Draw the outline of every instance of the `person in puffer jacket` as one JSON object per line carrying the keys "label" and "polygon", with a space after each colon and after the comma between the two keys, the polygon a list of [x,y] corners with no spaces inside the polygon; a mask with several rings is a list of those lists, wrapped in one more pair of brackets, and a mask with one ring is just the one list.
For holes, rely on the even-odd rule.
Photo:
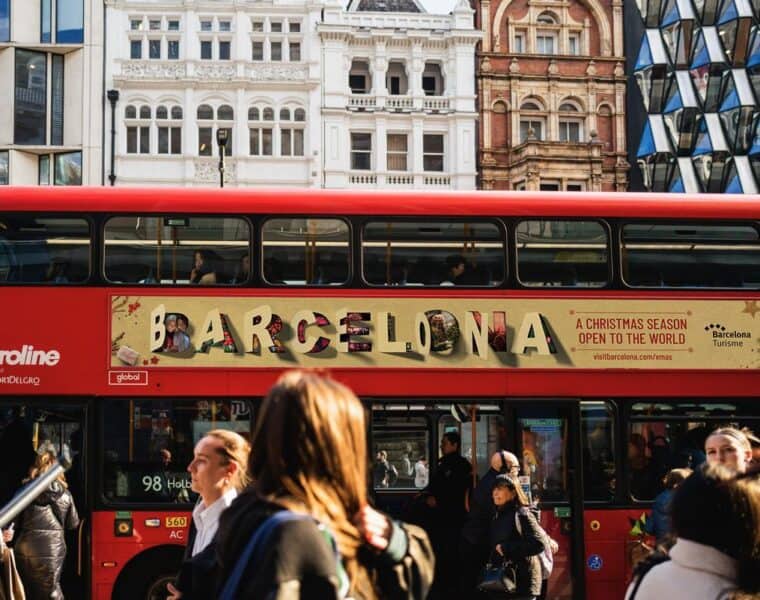
{"label": "person in puffer jacket", "polygon": [[[60,580],[66,553],[65,530],[74,529],[79,525],[78,514],[63,473],[41,495],[20,514],[14,527],[17,533],[14,548],[18,571],[24,585],[27,600],[60,600],[64,598],[60,584]],[[30,472],[29,480],[39,477],[52,468],[56,461],[56,454],[51,451],[46,451],[38,455]]]}

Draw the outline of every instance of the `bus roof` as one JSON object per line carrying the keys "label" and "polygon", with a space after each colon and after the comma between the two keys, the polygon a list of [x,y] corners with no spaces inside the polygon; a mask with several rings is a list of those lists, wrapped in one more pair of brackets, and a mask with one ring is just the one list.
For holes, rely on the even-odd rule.
{"label": "bus roof", "polygon": [[633,193],[453,191],[439,192],[351,190],[261,189],[64,187],[57,188],[0,186],[0,212],[36,211],[47,212],[127,213],[304,214],[369,215],[518,216],[662,218],[731,219],[760,219],[760,195],[701,194],[697,195]]}

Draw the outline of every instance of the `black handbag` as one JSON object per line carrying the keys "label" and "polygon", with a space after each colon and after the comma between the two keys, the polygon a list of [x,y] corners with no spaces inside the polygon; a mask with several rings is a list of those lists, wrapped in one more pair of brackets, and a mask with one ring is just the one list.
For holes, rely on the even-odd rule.
{"label": "black handbag", "polygon": [[493,563],[489,561],[485,567],[480,580],[477,589],[482,592],[494,592],[504,594],[515,594],[517,590],[517,571],[514,563],[508,560],[504,560],[500,563]]}

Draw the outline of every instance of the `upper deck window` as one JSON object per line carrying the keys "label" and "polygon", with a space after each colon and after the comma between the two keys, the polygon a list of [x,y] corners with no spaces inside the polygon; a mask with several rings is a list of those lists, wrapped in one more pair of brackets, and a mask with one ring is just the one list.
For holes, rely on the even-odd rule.
{"label": "upper deck window", "polygon": [[624,281],[632,287],[754,288],[760,287],[760,237],[758,227],[753,224],[731,224],[659,223],[649,223],[625,224],[622,231],[622,270]]}
{"label": "upper deck window", "polygon": [[0,216],[0,283],[42,283],[57,284],[80,283],[88,280],[90,269],[90,227],[88,222],[81,218],[52,218],[31,216]]}
{"label": "upper deck window", "polygon": [[516,245],[518,280],[523,285],[533,287],[604,287],[610,279],[609,254],[609,237],[606,229],[601,223],[592,221],[575,221],[546,219],[522,221],[516,225]]}
{"label": "upper deck window", "polygon": [[250,270],[250,228],[248,222],[240,218],[169,216],[127,216],[109,219],[105,227],[105,274],[107,279],[115,283],[182,285],[237,285],[247,282]]}
{"label": "upper deck window", "polygon": [[495,287],[505,280],[505,251],[504,236],[499,225],[493,222],[463,221],[373,221],[364,226],[362,246],[364,277],[369,285],[442,286],[450,285]]}
{"label": "upper deck window", "polygon": [[350,234],[348,224],[340,219],[299,217],[271,219],[264,222],[262,230],[262,241],[263,277],[266,282],[275,285],[340,285],[348,282],[350,271]]}

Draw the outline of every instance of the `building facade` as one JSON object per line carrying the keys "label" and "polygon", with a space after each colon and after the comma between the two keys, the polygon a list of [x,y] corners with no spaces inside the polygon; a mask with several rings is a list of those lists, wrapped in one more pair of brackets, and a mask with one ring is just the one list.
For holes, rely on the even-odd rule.
{"label": "building facade", "polygon": [[598,191],[626,191],[629,165],[626,156],[625,105],[626,88],[622,0],[477,0],[478,22],[484,36],[478,55],[477,81],[481,115],[479,163],[483,189]]}
{"label": "building facade", "polygon": [[351,0],[345,10],[340,0],[324,0],[324,17],[318,28],[322,46],[322,93],[321,116],[323,131],[322,159],[323,185],[330,188],[476,189],[477,114],[474,81],[475,46],[481,36],[474,26],[473,10],[465,0],[458,0],[449,14],[431,14],[416,0]]}
{"label": "building facade", "polygon": [[107,136],[106,147],[113,148],[113,161],[107,160],[108,178],[118,185],[220,185],[220,140],[227,139],[224,148],[224,182],[230,186],[292,186],[315,187],[320,185],[321,130],[319,121],[320,51],[316,27],[321,15],[320,3],[307,0],[273,0],[254,2],[199,0],[106,0],[107,22],[106,86],[113,101],[114,136]]}
{"label": "building facade", "polygon": [[102,3],[94,0],[0,0],[0,80],[5,81],[0,93],[0,185],[99,185],[102,180],[102,55],[103,49],[102,26]]}
{"label": "building facade", "polygon": [[626,4],[627,46],[630,79],[628,107],[630,139],[629,152],[632,165],[632,189],[653,191],[757,193],[760,182],[760,106],[760,4],[749,0],[648,0]]}

